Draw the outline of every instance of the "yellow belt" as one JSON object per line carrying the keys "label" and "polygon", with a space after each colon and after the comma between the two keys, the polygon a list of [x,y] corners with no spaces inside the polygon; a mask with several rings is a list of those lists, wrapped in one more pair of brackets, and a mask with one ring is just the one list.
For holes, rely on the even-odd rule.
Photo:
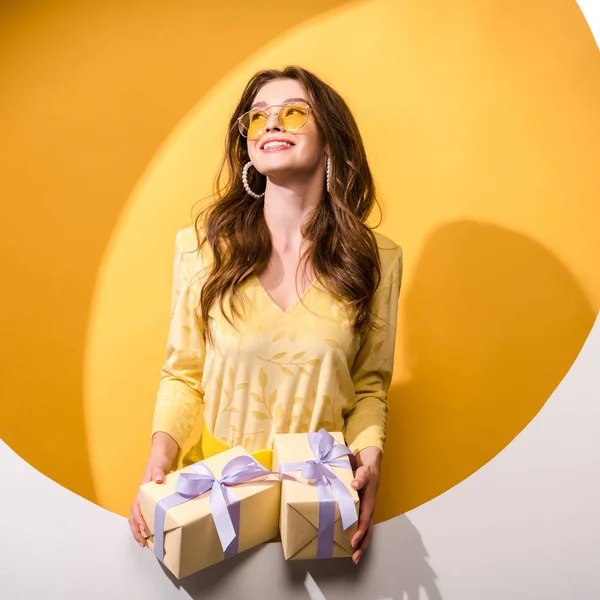
{"label": "yellow belt", "polygon": [[[217,439],[204,427],[199,442],[194,446],[190,450],[183,459],[183,466],[187,466],[220,453],[231,448]],[[271,471],[272,463],[272,449],[259,449],[250,454],[267,469]]]}

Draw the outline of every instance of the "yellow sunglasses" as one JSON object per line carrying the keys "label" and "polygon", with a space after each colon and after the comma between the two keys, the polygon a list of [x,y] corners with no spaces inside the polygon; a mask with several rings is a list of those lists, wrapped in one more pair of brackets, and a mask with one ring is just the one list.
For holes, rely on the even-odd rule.
{"label": "yellow sunglasses", "polygon": [[306,123],[311,109],[309,105],[301,103],[291,103],[282,105],[278,111],[271,112],[261,109],[253,109],[245,113],[238,118],[238,127],[241,134],[248,139],[252,140],[261,136],[265,129],[270,115],[276,114],[279,122],[284,129],[288,131],[296,131],[303,127]]}

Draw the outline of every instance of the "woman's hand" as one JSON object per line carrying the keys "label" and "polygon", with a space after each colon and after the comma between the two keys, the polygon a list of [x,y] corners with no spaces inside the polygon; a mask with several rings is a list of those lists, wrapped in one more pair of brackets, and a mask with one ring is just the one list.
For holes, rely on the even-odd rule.
{"label": "woman's hand", "polygon": [[357,467],[352,485],[354,489],[359,491],[360,501],[360,512],[357,530],[351,540],[352,546],[355,550],[352,558],[357,565],[372,537],[373,531],[373,520],[376,498],[379,484],[380,468],[382,453],[378,447],[369,447],[364,449],[357,454]]}
{"label": "woman's hand", "polygon": [[[164,483],[166,474],[171,471],[179,449],[177,444],[172,437],[165,433],[161,432],[156,432],[153,437],[150,456],[145,469],[141,484],[151,481],[158,483]],[[148,529],[140,510],[139,499],[139,489],[131,507],[129,522],[132,533],[134,537],[141,547],[145,547],[147,543],[145,533]]]}

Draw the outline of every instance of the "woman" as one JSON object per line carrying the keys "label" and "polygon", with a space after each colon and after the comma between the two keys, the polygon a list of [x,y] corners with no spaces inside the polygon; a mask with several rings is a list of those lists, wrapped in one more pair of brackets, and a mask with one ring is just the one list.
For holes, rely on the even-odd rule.
{"label": "woman", "polygon": [[[307,70],[292,65],[282,71],[262,70],[249,81],[231,119],[224,163],[217,179],[216,201],[201,212],[194,224],[177,233],[171,318],[166,357],[155,407],[151,452],[142,481],[161,481],[175,466],[202,404],[205,424],[200,442],[183,458],[184,466],[235,445],[243,446],[269,468],[274,433],[344,430],[346,441],[356,458],[353,485],[362,497],[357,533],[353,536],[354,562],[358,563],[372,536],[374,509],[385,437],[387,397],[393,366],[396,319],[402,268],[401,248],[364,224],[376,202],[373,182],[359,131],[350,110],[338,93]],[[130,524],[134,537],[144,547],[144,524],[137,497],[132,506]]]}

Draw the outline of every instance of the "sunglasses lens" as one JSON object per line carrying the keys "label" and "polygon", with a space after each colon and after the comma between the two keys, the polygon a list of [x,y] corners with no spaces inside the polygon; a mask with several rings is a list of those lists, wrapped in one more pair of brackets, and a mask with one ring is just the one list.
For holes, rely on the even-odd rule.
{"label": "sunglasses lens", "polygon": [[[249,111],[243,115],[240,121],[240,133],[250,139],[258,137],[263,131],[267,125],[269,116],[265,111],[257,109]],[[280,122],[285,129],[291,131],[300,129],[306,122],[308,118],[309,109],[305,106],[301,104],[291,104],[282,107],[279,117]]]}
{"label": "sunglasses lens", "polygon": [[308,109],[302,105],[288,105],[282,109],[279,118],[284,128],[288,130],[296,130],[301,128],[305,124],[308,117]]}
{"label": "sunglasses lens", "polygon": [[243,134],[250,138],[255,137],[260,134],[267,124],[268,117],[264,111],[256,110],[246,113],[241,120],[241,125],[243,129]]}

